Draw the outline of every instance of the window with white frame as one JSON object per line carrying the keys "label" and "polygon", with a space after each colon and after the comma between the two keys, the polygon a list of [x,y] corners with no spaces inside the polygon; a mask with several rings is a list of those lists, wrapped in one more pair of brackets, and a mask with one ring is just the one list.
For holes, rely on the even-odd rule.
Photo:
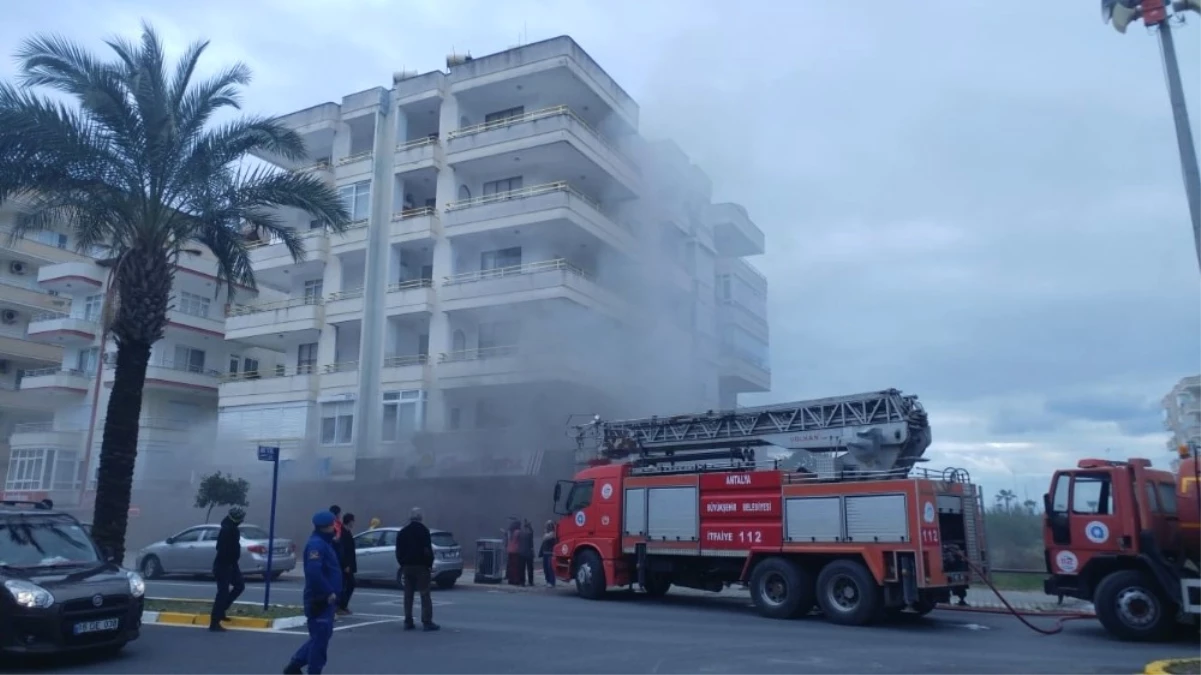
{"label": "window with white frame", "polygon": [[187,372],[198,373],[203,373],[205,369],[205,365],[206,355],[205,351],[182,345],[176,345],[174,348],[174,361],[171,365],[174,369]]}
{"label": "window with white frame", "polygon": [[321,408],[321,442],[322,446],[341,445],[349,445],[353,442],[354,401],[324,402]]}
{"label": "window with white frame", "polygon": [[315,370],[317,358],[318,343],[308,343],[299,345],[297,355],[297,374],[306,374],[311,373]]}
{"label": "window with white frame", "polygon": [[361,220],[369,217],[370,209],[370,203],[371,181],[362,181],[338,189],[339,195],[352,220]]}
{"label": "window with white frame", "polygon": [[206,318],[210,315],[210,300],[208,297],[187,292],[181,291],[178,298],[177,310],[188,315]]}
{"label": "window with white frame", "polygon": [[485,251],[480,254],[480,268],[481,272],[485,272],[512,267],[518,267],[522,265],[522,247],[511,247],[509,248]]}
{"label": "window with white frame", "polygon": [[78,459],[75,451],[52,448],[20,448],[11,451],[5,485],[5,491],[29,491],[70,490],[79,488],[78,469]]}
{"label": "window with white frame", "polygon": [[523,187],[523,176],[516,176],[483,183],[483,194],[485,197],[494,196],[502,196],[507,193],[518,191]]}
{"label": "window with white frame", "polygon": [[381,437],[382,442],[394,442],[407,439],[414,433],[424,428],[425,414],[425,392],[421,390],[398,391],[384,392]]}
{"label": "window with white frame", "polygon": [[506,121],[522,117],[525,113],[523,105],[511,108],[486,114],[485,119],[486,124],[500,123]]}
{"label": "window with white frame", "polygon": [[76,360],[76,370],[89,374],[94,373],[97,366],[97,360],[99,357],[99,347],[91,347],[93,348],[83,349],[78,352]]}
{"label": "window with white frame", "polygon": [[90,295],[85,299],[82,319],[89,321],[99,321],[101,314],[103,303],[103,294]]}
{"label": "window with white frame", "polygon": [[318,304],[322,298],[323,292],[323,279],[311,279],[304,281],[303,294],[305,304]]}

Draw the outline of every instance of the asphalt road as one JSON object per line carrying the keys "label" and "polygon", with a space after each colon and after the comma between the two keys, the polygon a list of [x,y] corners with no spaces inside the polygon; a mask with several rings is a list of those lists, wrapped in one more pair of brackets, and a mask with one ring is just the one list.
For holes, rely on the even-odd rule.
{"label": "asphalt road", "polygon": [[[1062,635],[1039,636],[1008,616],[944,611],[868,629],[833,626],[816,617],[794,621],[773,621],[756,616],[745,599],[735,596],[670,595],[660,600],[620,593],[603,602],[589,602],[564,593],[519,593],[469,588],[434,593],[436,618],[443,626],[441,633],[401,632],[398,591],[368,587],[357,592],[352,606],[358,614],[338,622],[326,673],[808,673],[1134,673],[1154,659],[1196,655],[1195,641],[1164,645],[1130,645],[1111,640],[1091,621],[1070,622]],[[232,631],[215,635],[193,627],[146,626],[142,638],[117,657],[104,660],[77,658],[46,664],[22,664],[22,671],[109,673],[278,673],[303,638],[303,632]],[[151,582],[150,596],[208,597],[212,585],[187,581]],[[272,600],[287,603],[299,596],[299,586],[294,580],[273,585]],[[249,584],[243,600],[261,599],[262,583]]]}

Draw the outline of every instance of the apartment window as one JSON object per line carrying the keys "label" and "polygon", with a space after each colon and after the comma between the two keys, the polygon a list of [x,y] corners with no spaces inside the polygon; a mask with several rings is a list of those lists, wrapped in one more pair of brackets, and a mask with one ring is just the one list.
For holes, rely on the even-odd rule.
{"label": "apartment window", "polygon": [[524,114],[524,106],[520,106],[485,114],[485,124],[500,123],[509,120],[522,117]]}
{"label": "apartment window", "polygon": [[5,486],[5,491],[25,491],[70,490],[79,488],[77,455],[74,451],[51,448],[22,448],[11,450]]}
{"label": "apartment window", "polygon": [[241,357],[237,355],[231,355],[229,358],[229,362],[228,373],[231,375],[237,375],[240,369]]}
{"label": "apartment window", "polygon": [[180,292],[178,300],[178,305],[177,309],[181,312],[193,316],[208,318],[210,309],[210,300],[208,297],[186,292]]}
{"label": "apartment window", "polygon": [[311,373],[315,370],[317,358],[318,343],[308,343],[299,345],[297,355],[297,374],[306,374]]}
{"label": "apartment window", "polygon": [[484,350],[515,346],[519,342],[520,325],[514,321],[499,321],[490,323],[484,323],[479,325],[479,349]]}
{"label": "apartment window", "polygon": [[511,247],[509,248],[482,252],[480,259],[480,270],[484,272],[511,267],[519,267],[522,263],[522,251],[521,247]]}
{"label": "apartment window", "polygon": [[100,321],[104,295],[100,294],[96,294],[87,297],[84,302],[83,319],[89,321]]}
{"label": "apartment window", "polygon": [[177,370],[195,373],[203,373],[205,369],[205,363],[206,353],[202,350],[182,345],[176,345],[174,349],[174,360],[173,367]]}
{"label": "apartment window", "polygon": [[433,265],[422,265],[420,271],[420,279],[427,280],[433,280]]}
{"label": "apartment window", "polygon": [[424,428],[425,405],[425,392],[419,390],[383,392],[383,408],[381,438],[382,442],[393,442],[409,438],[414,433]]}
{"label": "apartment window", "polygon": [[458,430],[461,425],[461,409],[456,407],[449,410],[448,421],[448,428],[451,430]]}
{"label": "apartment window", "polygon": [[370,209],[370,201],[371,181],[361,181],[339,189],[339,195],[352,220],[361,220],[369,217]]}
{"label": "apartment window", "polygon": [[243,373],[247,374],[248,376],[252,374],[257,376],[260,367],[258,359],[248,357],[243,360]]}
{"label": "apartment window", "polygon": [[335,445],[348,445],[352,443],[353,437],[354,405],[353,401],[323,403],[321,417],[321,444],[326,446]]}
{"label": "apartment window", "polygon": [[476,414],[475,425],[477,429],[502,428],[508,425],[508,418],[500,409],[494,400],[488,399],[478,399],[476,402]]}
{"label": "apartment window", "polygon": [[420,334],[418,337],[418,354],[422,356],[428,356],[429,352],[429,334]]}
{"label": "apartment window", "polygon": [[732,299],[732,294],[731,279],[729,274],[723,274],[718,276],[718,288],[719,290],[718,299],[724,301],[728,301]]}
{"label": "apartment window", "polygon": [[464,331],[456,329],[452,335],[452,352],[459,353],[463,352],[467,350],[466,341],[466,336]]}
{"label": "apartment window", "polygon": [[97,366],[97,360],[99,357],[99,347],[93,347],[86,349],[80,350],[77,355],[76,364],[76,370],[85,373],[94,373]]}
{"label": "apartment window", "polygon": [[313,279],[304,281],[303,294],[303,299],[306,304],[318,304],[323,296],[323,280],[319,279]]}
{"label": "apartment window", "polygon": [[523,176],[517,176],[503,179],[485,182],[483,185],[483,196],[486,197],[512,192],[519,190],[523,187]]}
{"label": "apartment window", "polygon": [[314,219],[309,222],[309,231],[320,230],[325,227],[325,221],[318,219]]}

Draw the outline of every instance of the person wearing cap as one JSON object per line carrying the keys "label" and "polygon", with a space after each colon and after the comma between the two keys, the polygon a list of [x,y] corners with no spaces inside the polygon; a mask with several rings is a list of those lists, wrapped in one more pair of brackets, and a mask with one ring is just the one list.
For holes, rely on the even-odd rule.
{"label": "person wearing cap", "polygon": [[342,572],[333,542],[336,518],[329,510],[316,513],[312,519],[314,531],[308,540],[303,552],[304,577],[303,602],[309,638],[293,655],[283,672],[287,675],[301,674],[307,665],[309,675],[320,675],[327,661],[328,646],[333,633],[333,626],[338,599],[342,589]]}
{"label": "person wearing cap", "polygon": [[420,508],[414,507],[410,513],[410,521],[397,535],[395,552],[404,586],[404,630],[411,630],[415,628],[413,617],[414,594],[419,593],[421,597],[421,618],[424,631],[436,631],[440,628],[433,620],[432,598],[430,594],[431,572],[434,560],[431,532],[423,523],[423,514]]}
{"label": "person wearing cap", "polygon": [[235,505],[229,511],[227,516],[222,520],[217,538],[215,556],[212,569],[217,587],[217,593],[212,605],[209,630],[215,632],[221,632],[227,630],[220,624],[227,619],[227,611],[243,592],[245,585],[239,562],[242,550],[241,543],[240,527],[245,517],[245,510]]}

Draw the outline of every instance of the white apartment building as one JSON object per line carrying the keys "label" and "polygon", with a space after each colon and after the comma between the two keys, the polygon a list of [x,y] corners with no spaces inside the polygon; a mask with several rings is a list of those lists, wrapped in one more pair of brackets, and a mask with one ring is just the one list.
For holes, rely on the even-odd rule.
{"label": "white apartment building", "polygon": [[1201,374],[1182,378],[1163,399],[1165,428],[1172,434],[1167,443],[1169,451],[1175,454],[1179,446],[1193,444],[1201,448]]}
{"label": "white apartment building", "polygon": [[336,478],[536,472],[543,449],[571,448],[563,428],[570,415],[649,415],[734,407],[739,393],[770,390],[765,278],[743,258],[764,253],[764,235],[738,204],[712,204],[710,180],[672,142],[645,142],[638,134],[638,106],[571,38],[561,37],[478,58],[448,58],[447,71],[396,74],[393,83],[281,117],[305,139],[316,163],[302,167],[276,157],[261,158],[289,170],[312,172],[340,191],[354,220],[348,231],[334,235],[298,212],[284,215],[305,234],[307,253],[297,264],[279,242],[259,242],[251,252],[261,296],[231,308],[224,327],[228,354],[269,349],[276,367],[242,365],[219,385],[218,465],[253,473],[256,444],[276,445],[295,477]]}
{"label": "white apartment building", "polygon": [[[2,492],[10,498],[50,498],[69,506],[81,499],[82,477],[91,471],[93,487],[114,371],[116,345],[110,340],[103,346],[101,319],[108,273],[95,259],[75,253],[69,234],[41,231],[19,241],[14,249],[4,249],[0,281],[0,356],[4,361],[0,390],[0,428],[7,452]],[[256,357],[273,366],[274,352],[244,352],[235,367],[224,332],[226,292],[216,293],[215,266],[209,254],[182,259],[176,268],[172,307],[165,337],[153,347],[144,394],[135,485],[157,480],[189,479],[195,457],[210,454],[215,436],[218,387],[222,373],[248,365],[257,369]],[[12,219],[20,207],[11,204],[2,214]],[[254,295],[249,289],[237,289],[235,294]]]}

